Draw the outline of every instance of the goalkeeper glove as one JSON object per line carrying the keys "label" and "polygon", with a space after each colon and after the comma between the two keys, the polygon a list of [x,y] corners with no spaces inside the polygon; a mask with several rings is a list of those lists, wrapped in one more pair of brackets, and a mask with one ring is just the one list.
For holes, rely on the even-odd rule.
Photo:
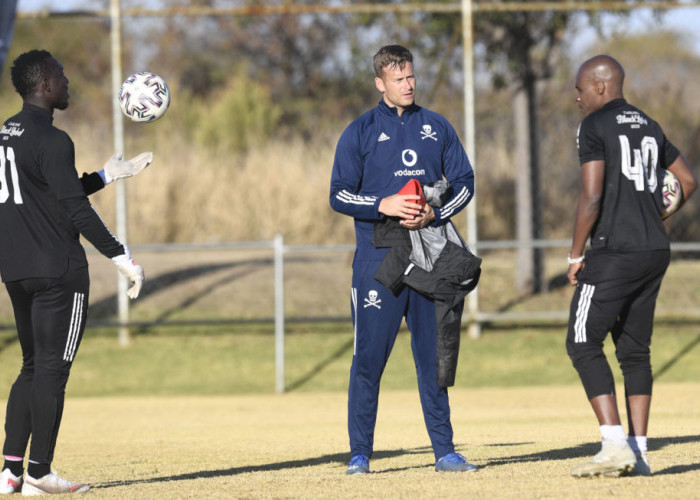
{"label": "goalkeeper glove", "polygon": [[145,278],[143,268],[132,259],[127,251],[126,253],[112,258],[112,260],[121,274],[123,275],[133,284],[126,294],[132,299],[136,299],[138,296]]}
{"label": "goalkeeper glove", "polygon": [[105,164],[101,172],[105,185],[119,179],[130,177],[137,174],[147,167],[153,161],[154,157],[153,152],[145,152],[129,160],[123,160],[123,154],[115,153]]}

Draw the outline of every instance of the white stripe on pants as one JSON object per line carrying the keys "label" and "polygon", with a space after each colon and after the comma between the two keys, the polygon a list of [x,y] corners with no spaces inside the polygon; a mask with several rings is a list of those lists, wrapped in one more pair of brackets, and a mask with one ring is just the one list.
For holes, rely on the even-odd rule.
{"label": "white stripe on pants", "polygon": [[596,286],[588,284],[583,284],[580,293],[576,315],[576,320],[574,328],[575,330],[575,343],[586,343],[586,324],[593,294]]}
{"label": "white stripe on pants", "polygon": [[73,305],[71,321],[63,358],[66,361],[72,362],[76,352],[76,348],[81,327],[83,315],[84,298],[84,294],[75,292],[74,295]]}

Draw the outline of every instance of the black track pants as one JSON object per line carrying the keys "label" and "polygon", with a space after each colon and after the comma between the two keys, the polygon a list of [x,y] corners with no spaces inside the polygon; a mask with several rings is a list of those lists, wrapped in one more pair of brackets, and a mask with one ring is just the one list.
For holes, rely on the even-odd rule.
{"label": "black track pants", "polygon": [[6,283],[13,307],[23,358],[21,371],[11,389],[8,401],[5,426],[6,436],[3,451],[4,455],[24,456],[30,436],[32,436],[29,459],[36,462],[51,464],[63,410],[65,389],[73,361],[83,335],[87,311],[89,284],[88,267],[75,270],[70,270],[62,278],[46,279],[29,279]]}

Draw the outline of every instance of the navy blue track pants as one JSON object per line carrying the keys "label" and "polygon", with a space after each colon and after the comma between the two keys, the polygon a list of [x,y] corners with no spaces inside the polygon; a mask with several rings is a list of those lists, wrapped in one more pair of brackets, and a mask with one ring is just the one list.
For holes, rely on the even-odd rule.
{"label": "navy blue track pants", "polygon": [[411,345],[415,363],[421,404],[426,425],[436,459],[454,451],[453,432],[450,420],[450,410],[447,389],[439,386],[436,381],[436,337],[435,306],[433,301],[406,287],[397,297],[373,278],[380,261],[354,261],[351,300],[355,339],[349,386],[348,424],[351,452],[352,456],[359,455],[372,457],[380,381],[404,316],[411,334]]}

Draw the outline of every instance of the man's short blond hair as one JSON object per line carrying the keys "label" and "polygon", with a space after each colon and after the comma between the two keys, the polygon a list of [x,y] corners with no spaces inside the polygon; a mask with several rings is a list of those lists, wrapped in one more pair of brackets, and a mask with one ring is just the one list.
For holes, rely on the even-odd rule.
{"label": "man's short blond hair", "polygon": [[413,63],[413,57],[410,51],[406,48],[400,45],[388,45],[381,48],[375,55],[373,59],[373,64],[376,76],[381,78],[385,69],[389,67],[397,67],[403,69],[406,63]]}

